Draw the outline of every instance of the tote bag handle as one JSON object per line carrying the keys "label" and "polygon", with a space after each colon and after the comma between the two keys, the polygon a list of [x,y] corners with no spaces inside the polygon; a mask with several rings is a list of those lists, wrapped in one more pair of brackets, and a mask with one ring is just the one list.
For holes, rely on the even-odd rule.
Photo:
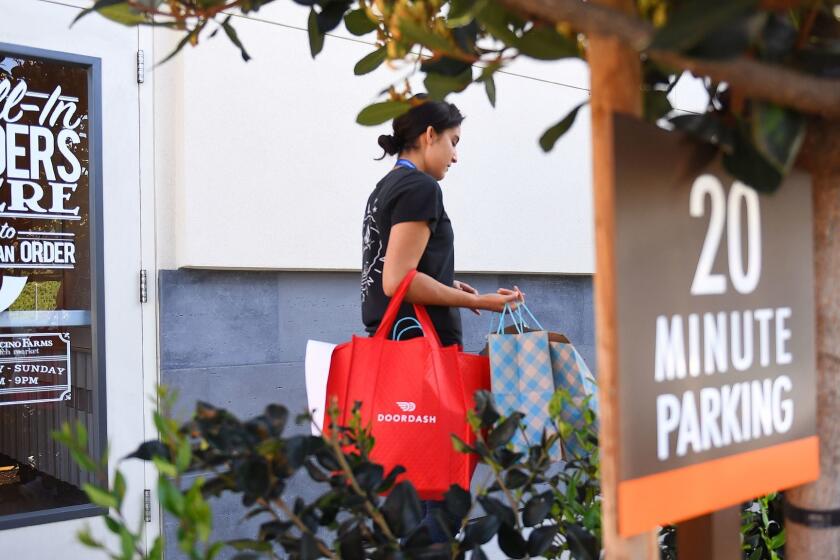
{"label": "tote bag handle", "polygon": [[[413,269],[407,273],[396,291],[392,297],[374,336],[374,338],[385,340],[395,321],[406,294],[411,284],[417,273],[417,269]],[[427,338],[432,346],[438,348],[441,346],[440,340],[432,322],[424,306],[423,305],[413,304],[415,314],[422,328],[425,338]]]}

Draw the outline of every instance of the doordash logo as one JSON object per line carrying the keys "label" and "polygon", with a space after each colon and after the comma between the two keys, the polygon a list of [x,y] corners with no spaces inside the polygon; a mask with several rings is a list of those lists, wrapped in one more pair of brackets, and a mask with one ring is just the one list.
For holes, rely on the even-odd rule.
{"label": "doordash logo", "polygon": [[[377,413],[377,422],[394,423],[420,423],[425,424],[436,423],[436,416],[427,415],[403,414]],[[416,410],[416,403],[408,401],[397,401],[396,404],[402,412],[412,412]]]}

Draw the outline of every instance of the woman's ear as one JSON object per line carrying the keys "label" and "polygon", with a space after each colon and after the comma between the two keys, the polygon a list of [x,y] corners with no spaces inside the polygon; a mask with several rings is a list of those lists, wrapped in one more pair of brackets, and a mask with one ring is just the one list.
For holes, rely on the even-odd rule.
{"label": "woman's ear", "polygon": [[427,145],[431,145],[434,141],[437,134],[433,126],[429,125],[425,131],[424,136],[426,140]]}

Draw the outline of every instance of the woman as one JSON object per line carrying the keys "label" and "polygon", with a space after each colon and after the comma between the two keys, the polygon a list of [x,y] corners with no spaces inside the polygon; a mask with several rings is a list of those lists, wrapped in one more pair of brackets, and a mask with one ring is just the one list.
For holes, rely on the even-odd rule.
{"label": "woman", "polygon": [[[449,167],[457,161],[457,145],[460,139],[463,117],[455,105],[445,102],[425,101],[393,121],[393,134],[379,136],[379,144],[389,156],[398,154],[397,164],[377,185],[367,201],[363,230],[363,261],[361,290],[363,319],[367,332],[372,334],[376,331],[389,300],[408,271],[417,268],[418,272],[409,289],[398,318],[413,317],[410,302],[425,305],[444,345],[463,344],[459,307],[468,308],[476,312],[481,309],[499,312],[522,297],[518,289],[499,289],[496,293],[480,294],[468,284],[454,280],[454,235],[452,225],[444,208],[442,192],[438,182],[444,178]],[[404,338],[422,335],[419,331],[405,333]]]}
{"label": "woman", "polygon": [[[419,271],[411,284],[397,319],[414,316],[411,303],[425,305],[443,345],[463,345],[460,308],[465,307],[477,313],[482,309],[501,312],[506,304],[514,304],[523,297],[518,289],[499,289],[497,293],[479,294],[472,286],[454,279],[454,236],[451,223],[444,208],[442,192],[438,182],[444,178],[449,167],[457,161],[457,150],[463,117],[455,105],[446,102],[424,101],[393,121],[393,134],[380,136],[378,142],[387,155],[398,155],[396,165],[378,184],[368,199],[363,226],[362,315],[367,332],[372,335],[378,327],[389,301],[407,273],[415,268]],[[424,502],[425,523],[429,528],[432,539],[437,542],[447,541],[446,535],[433,516],[433,511],[440,508],[440,502]],[[423,335],[419,329],[410,329],[402,339]]]}

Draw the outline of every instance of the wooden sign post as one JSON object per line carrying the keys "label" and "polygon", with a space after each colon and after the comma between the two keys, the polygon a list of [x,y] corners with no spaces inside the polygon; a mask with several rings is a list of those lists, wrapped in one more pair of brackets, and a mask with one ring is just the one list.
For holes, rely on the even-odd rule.
{"label": "wooden sign post", "polygon": [[[615,299],[616,295],[614,239],[615,226],[614,207],[615,192],[613,114],[619,112],[636,116],[641,116],[641,69],[637,52],[614,39],[590,35],[587,57],[590,71],[593,156],[593,173],[596,261],[594,288],[600,417],[601,470],[603,502],[603,539],[607,560],[659,560],[656,530],[631,538],[622,538],[618,533],[617,499],[618,476],[617,463],[620,441],[617,413],[617,362]],[[636,6],[631,0],[595,0],[601,4],[632,13]]]}

